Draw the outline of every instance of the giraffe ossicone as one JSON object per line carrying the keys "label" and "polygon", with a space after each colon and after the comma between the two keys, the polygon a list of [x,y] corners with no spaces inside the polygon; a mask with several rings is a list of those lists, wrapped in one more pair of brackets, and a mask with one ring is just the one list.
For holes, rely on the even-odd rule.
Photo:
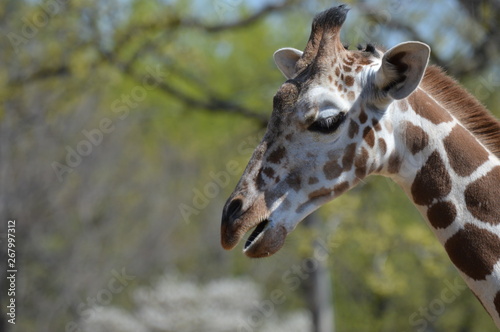
{"label": "giraffe ossicone", "polygon": [[401,186],[423,215],[468,285],[500,328],[500,159],[500,123],[473,97],[439,69],[428,65],[430,47],[420,42],[408,42],[397,45],[385,52],[370,45],[361,50],[349,50],[340,42],[340,30],[347,16],[348,8],[342,5],[322,12],[314,18],[310,38],[303,52],[290,48],[282,48],[274,54],[276,64],[287,80],[279,89],[273,100],[273,110],[265,136],[257,147],[237,186],[224,207],[221,226],[221,244],[226,249],[233,249],[246,233],[253,229],[244,246],[244,253],[251,257],[264,257],[274,254],[282,247],[287,236],[308,214],[353,187],[368,175],[375,174],[390,177]]}

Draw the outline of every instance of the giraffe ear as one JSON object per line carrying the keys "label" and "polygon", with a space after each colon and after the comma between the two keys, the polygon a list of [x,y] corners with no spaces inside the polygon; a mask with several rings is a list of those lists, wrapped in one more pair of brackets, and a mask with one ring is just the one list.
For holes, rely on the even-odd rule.
{"label": "giraffe ear", "polygon": [[381,66],[376,75],[376,85],[390,97],[397,100],[405,98],[413,92],[420,83],[428,63],[430,52],[430,47],[424,43],[418,42],[406,42],[397,45],[386,52],[383,57]]}
{"label": "giraffe ear", "polygon": [[296,75],[295,69],[295,65],[302,55],[302,51],[292,48],[281,48],[274,53],[273,57],[276,64],[278,68],[288,80]]}

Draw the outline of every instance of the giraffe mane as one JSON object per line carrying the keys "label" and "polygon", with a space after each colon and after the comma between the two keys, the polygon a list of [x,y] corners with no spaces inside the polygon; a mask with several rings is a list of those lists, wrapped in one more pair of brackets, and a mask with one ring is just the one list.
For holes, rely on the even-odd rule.
{"label": "giraffe mane", "polygon": [[444,73],[442,69],[436,66],[429,66],[427,69],[422,81],[422,86],[424,90],[430,94],[457,118],[460,123],[467,129],[487,148],[498,157],[500,158],[500,122],[472,95],[455,80]]}

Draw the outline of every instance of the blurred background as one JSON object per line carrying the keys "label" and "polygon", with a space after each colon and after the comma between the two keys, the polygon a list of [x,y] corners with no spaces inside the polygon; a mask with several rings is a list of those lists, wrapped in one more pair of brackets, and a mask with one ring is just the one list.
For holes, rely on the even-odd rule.
{"label": "blurred background", "polygon": [[[264,132],[272,106],[272,97],[284,80],[272,61],[272,52],[281,47],[305,48],[314,14],[337,4],[331,1],[265,0],[107,0],[3,0],[0,9],[0,270],[0,331],[146,331],[492,331],[496,328],[473,294],[469,291],[426,224],[398,186],[386,179],[375,176],[335,201],[326,205],[291,233],[284,248],[270,259],[246,259],[239,246],[228,253],[219,246],[219,229],[222,208]],[[499,117],[500,111],[500,1],[440,0],[378,0],[374,1],[345,1],[352,8],[342,31],[344,41],[354,46],[369,42],[390,47],[402,41],[419,40],[432,46],[431,62],[444,68]],[[16,325],[10,324],[5,309],[9,301],[7,275],[7,220],[16,219]]]}

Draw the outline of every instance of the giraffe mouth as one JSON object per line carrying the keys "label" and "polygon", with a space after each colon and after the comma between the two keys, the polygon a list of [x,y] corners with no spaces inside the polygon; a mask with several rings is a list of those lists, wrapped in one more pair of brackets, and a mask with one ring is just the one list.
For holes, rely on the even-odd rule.
{"label": "giraffe mouth", "polygon": [[274,224],[270,219],[264,219],[258,223],[246,241],[244,247],[243,251],[246,256],[253,258],[258,258],[271,256],[279,250],[284,244],[287,232],[284,226]]}
{"label": "giraffe mouth", "polygon": [[254,244],[262,234],[269,223],[269,219],[265,219],[259,223],[258,224],[248,238],[245,243],[243,251],[247,251],[248,248],[252,246],[253,242]]}

